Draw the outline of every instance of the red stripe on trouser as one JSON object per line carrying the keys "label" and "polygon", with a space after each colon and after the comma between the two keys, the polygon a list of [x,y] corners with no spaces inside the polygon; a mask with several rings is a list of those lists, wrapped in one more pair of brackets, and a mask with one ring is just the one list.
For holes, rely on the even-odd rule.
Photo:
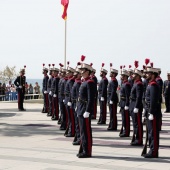
{"label": "red stripe on trouser", "polygon": [[19,91],[18,94],[18,109],[22,109],[20,107],[20,96],[21,98]]}
{"label": "red stripe on trouser", "polygon": [[87,137],[87,153],[90,157],[91,155],[92,149],[92,145],[91,132],[89,122],[89,118],[85,118],[85,122]]}
{"label": "red stripe on trouser", "polygon": [[103,121],[106,121],[106,102],[104,100],[103,105]]}
{"label": "red stripe on trouser", "polygon": [[70,112],[71,124],[71,131],[73,137],[75,134],[75,121],[72,108],[70,108]]}
{"label": "red stripe on trouser", "polygon": [[59,108],[58,104],[58,100],[57,97],[55,101],[56,103],[56,109],[55,113],[57,120],[59,116]]}
{"label": "red stripe on trouser", "polygon": [[113,128],[116,129],[117,129],[117,104],[113,104],[113,109],[112,107],[113,113],[112,112],[113,115]]}
{"label": "red stripe on trouser", "polygon": [[156,155],[158,151],[158,147],[157,138],[157,125],[156,124],[157,120],[155,119],[157,119],[154,115],[153,124],[153,135],[154,143],[154,147],[153,156],[157,156]]}
{"label": "red stripe on trouser", "polygon": [[[142,133],[141,120],[140,113],[138,111],[137,116],[138,130],[139,137],[138,142],[140,145],[142,142]],[[135,112],[135,114],[136,114],[136,113]]]}
{"label": "red stripe on trouser", "polygon": [[48,100],[48,94],[45,94],[46,100],[46,110],[47,112],[49,107]]}
{"label": "red stripe on trouser", "polygon": [[68,115],[67,111],[66,106],[64,106],[65,110],[66,123],[66,128],[68,125]]}
{"label": "red stripe on trouser", "polygon": [[126,120],[126,124],[125,131],[127,136],[129,136],[130,130],[130,124],[129,111],[127,110],[125,110],[125,120],[126,118],[125,122]]}

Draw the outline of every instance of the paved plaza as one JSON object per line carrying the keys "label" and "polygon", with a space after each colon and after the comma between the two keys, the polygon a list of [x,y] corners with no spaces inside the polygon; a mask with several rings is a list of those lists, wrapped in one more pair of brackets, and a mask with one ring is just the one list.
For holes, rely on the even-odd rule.
{"label": "paved plaza", "polygon": [[[131,137],[126,138],[120,138],[119,134],[121,122],[121,117],[118,112],[118,131],[112,132],[107,131],[108,121],[107,119],[107,125],[97,125],[97,120],[92,120],[93,140],[93,150],[92,158],[80,159],[75,156],[78,152],[79,146],[73,146],[72,144],[73,138],[67,138],[63,136],[64,132],[59,130],[59,126],[56,121],[53,121],[43,113],[41,113],[42,105],[41,103],[32,103],[28,102],[24,103],[27,110],[26,112],[19,112],[17,109],[17,103],[7,102],[0,102],[0,170],[61,170],[65,169],[72,170],[70,169],[79,170],[103,170],[107,169],[114,170],[122,170],[126,169],[135,170],[137,169],[142,170],[146,169],[163,170],[170,170],[170,113],[163,114],[163,127],[160,136],[160,141],[159,158],[151,159],[146,159],[140,156],[141,155],[142,147],[138,147],[130,146]],[[131,126],[131,135],[132,137],[132,124]]]}

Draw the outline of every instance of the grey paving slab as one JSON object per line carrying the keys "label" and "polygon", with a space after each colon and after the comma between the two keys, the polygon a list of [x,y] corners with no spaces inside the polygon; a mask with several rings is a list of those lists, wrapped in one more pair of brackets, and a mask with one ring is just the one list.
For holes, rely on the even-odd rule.
{"label": "grey paving slab", "polygon": [[73,138],[67,138],[63,136],[64,132],[59,130],[59,126],[56,121],[52,121],[46,115],[41,113],[42,106],[41,102],[37,103],[29,102],[24,104],[27,110],[26,112],[19,112],[17,109],[17,103],[13,102],[0,102],[0,170],[18,170],[22,169],[29,170],[60,170],[66,169],[95,170],[99,169],[103,170],[108,169],[117,170],[132,169],[130,170],[157,169],[170,170],[170,113],[163,114],[163,129],[160,134],[160,150],[159,152],[160,158],[156,159],[145,159],[140,156],[142,147],[134,147],[130,146],[131,137],[123,139],[119,137],[119,133],[121,122],[121,117],[118,113],[118,131],[112,132],[107,132],[108,120],[106,125],[97,125],[97,120],[92,120],[93,138],[93,154],[92,158],[80,159],[76,157],[79,147],[71,145]]}

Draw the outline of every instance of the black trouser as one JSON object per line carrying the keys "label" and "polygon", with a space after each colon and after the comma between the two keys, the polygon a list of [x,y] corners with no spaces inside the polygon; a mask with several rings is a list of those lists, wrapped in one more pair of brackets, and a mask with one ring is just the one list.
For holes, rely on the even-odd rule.
{"label": "black trouser", "polygon": [[135,136],[134,141],[135,141],[139,144],[142,144],[143,142],[143,131],[142,116],[142,112],[140,109],[138,113],[133,113],[135,112],[131,111],[132,120],[133,124],[133,132]]}
{"label": "black trouser", "polygon": [[43,97],[44,103],[43,110],[47,112],[48,112],[48,93],[46,94],[45,95],[43,91]]}
{"label": "black trouser", "polygon": [[73,137],[75,134],[75,122],[74,115],[72,107],[71,107],[66,104],[66,106],[65,104],[67,112],[68,118],[68,125],[67,126],[68,130],[68,134],[72,135]]}
{"label": "black trouser", "polygon": [[91,120],[90,116],[89,118],[84,118],[83,115],[79,115],[78,119],[79,118],[80,131],[81,141],[79,152],[79,153],[83,153],[82,152],[87,154],[89,156],[93,155],[92,154],[92,130],[90,124],[91,126]]}
{"label": "black trouser", "polygon": [[100,113],[99,122],[106,122],[107,106],[107,102],[106,104],[107,100],[105,98],[105,101],[101,101],[99,98],[100,108]]}
{"label": "black trouser", "polygon": [[53,109],[52,105],[53,107],[52,101],[52,97],[49,93],[48,95],[49,105],[48,113],[52,114],[50,113],[52,113],[52,107]]}
{"label": "black trouser", "polygon": [[54,116],[57,120],[59,117],[59,108],[58,101],[58,97],[52,97],[53,107],[54,107],[52,115],[53,118]]}
{"label": "black trouser", "polygon": [[75,123],[75,134],[74,143],[76,141],[80,141],[80,134],[79,121],[78,116],[76,110],[76,104],[75,101],[72,105],[74,115]]}
{"label": "black trouser", "polygon": [[165,101],[166,111],[169,112],[170,112],[170,97],[165,97]]}
{"label": "black trouser", "polygon": [[25,92],[21,89],[18,89],[18,109],[24,109],[23,104],[24,100],[24,96]]}
{"label": "black trouser", "polygon": [[158,127],[159,123],[159,117],[154,115],[154,119],[153,120],[149,120],[148,118],[147,122],[148,120],[147,124],[148,122],[148,133],[149,145],[150,149],[149,153],[153,155],[154,156],[156,156],[158,154],[159,144],[159,125]]}
{"label": "black trouser", "polygon": [[63,99],[60,99],[59,101],[61,116],[61,124],[60,128],[66,128],[66,122],[67,124],[66,119],[66,109],[64,104]]}
{"label": "black trouser", "polygon": [[109,104],[109,108],[110,116],[109,128],[111,128],[115,130],[117,130],[117,103],[112,103],[114,104]]}
{"label": "black trouser", "polygon": [[121,134],[125,134],[127,136],[131,135],[130,134],[130,119],[129,110],[124,110],[124,108],[121,108],[122,122],[122,127],[120,135]]}

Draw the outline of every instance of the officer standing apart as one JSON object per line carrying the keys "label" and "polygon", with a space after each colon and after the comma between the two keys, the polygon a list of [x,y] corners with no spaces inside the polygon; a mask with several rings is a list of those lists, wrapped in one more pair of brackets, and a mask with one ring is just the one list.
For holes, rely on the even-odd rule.
{"label": "officer standing apart", "polygon": [[94,81],[90,79],[92,78],[90,76],[92,69],[93,68],[89,65],[84,63],[77,67],[80,68],[82,71],[82,76],[84,79],[80,87],[79,94],[78,104],[77,108],[77,112],[79,120],[80,127],[81,141],[79,152],[77,155],[78,158],[84,158],[91,157],[92,155],[92,139],[91,120],[91,115],[94,99]]}
{"label": "officer standing apart", "polygon": [[167,75],[167,80],[164,81],[163,89],[163,93],[165,100],[165,104],[166,108],[165,113],[166,113],[170,112],[170,72],[168,72]]}
{"label": "officer standing apart", "polygon": [[107,130],[117,130],[117,107],[118,99],[117,92],[118,82],[116,78],[116,77],[118,74],[118,70],[112,68],[112,64],[110,64],[110,75],[111,79],[108,86],[108,102],[109,106],[110,118],[109,126],[108,126]]}
{"label": "officer standing apart", "polygon": [[24,76],[25,74],[25,70],[26,66],[25,65],[23,70],[22,68],[20,71],[20,76],[19,76],[15,79],[14,83],[17,88],[18,96],[18,110],[21,111],[25,111],[27,110],[23,107],[24,97],[25,91],[25,87],[26,77]]}
{"label": "officer standing apart", "polygon": [[160,118],[159,107],[159,101],[160,97],[159,86],[156,81],[156,77],[158,76],[158,70],[155,68],[147,68],[147,78],[149,81],[149,83],[146,90],[146,97],[145,95],[146,104],[145,108],[148,114],[147,115],[147,121],[148,129],[149,147],[150,149],[148,153],[142,155],[143,157],[148,158],[156,158],[158,157],[159,141],[159,122]]}
{"label": "officer standing apart", "polygon": [[143,107],[142,103],[143,91],[143,84],[141,79],[142,75],[143,75],[141,71],[137,69],[138,65],[139,64],[137,64],[132,77],[133,77],[134,83],[132,89],[131,88],[130,101],[129,110],[131,114],[130,114],[132,118],[133,128],[133,135],[131,143],[131,145],[135,146],[136,145],[143,145],[143,132],[142,117],[142,113]]}
{"label": "officer standing apart", "polygon": [[45,64],[43,64],[43,73],[44,77],[43,78],[42,89],[43,99],[44,101],[43,106],[42,113],[47,113],[48,111],[48,98],[47,85],[49,77],[47,74],[48,73],[48,69],[46,67],[45,69]]}
{"label": "officer standing apart", "polygon": [[102,63],[102,67],[100,71],[101,71],[100,73],[100,77],[102,78],[99,84],[98,91],[99,96],[100,112],[100,116],[97,124],[106,124],[106,120],[107,108],[107,93],[108,79],[106,77],[108,71],[103,68],[104,67],[104,63]]}
{"label": "officer standing apart", "polygon": [[121,72],[121,76],[122,84],[120,91],[120,103],[119,103],[121,115],[122,115],[122,125],[121,130],[119,136],[122,137],[129,137],[130,133],[130,123],[129,106],[129,99],[131,90],[131,86],[129,82],[128,81],[129,74],[128,74],[127,70],[123,69]]}

